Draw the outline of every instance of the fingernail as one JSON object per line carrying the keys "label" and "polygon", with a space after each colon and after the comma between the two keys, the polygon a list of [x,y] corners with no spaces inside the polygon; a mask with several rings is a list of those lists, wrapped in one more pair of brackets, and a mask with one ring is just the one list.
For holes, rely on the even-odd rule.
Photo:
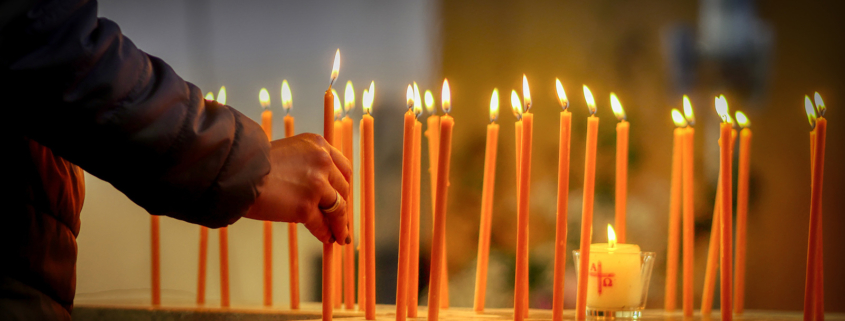
{"label": "fingernail", "polygon": [[347,236],[345,244],[351,244],[352,242],[351,236]]}

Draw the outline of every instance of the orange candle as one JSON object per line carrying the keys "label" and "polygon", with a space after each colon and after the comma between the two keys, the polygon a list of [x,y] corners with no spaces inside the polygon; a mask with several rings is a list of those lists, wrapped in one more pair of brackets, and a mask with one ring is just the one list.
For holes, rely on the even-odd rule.
{"label": "orange candle", "polygon": [[158,215],[151,215],[151,229],[152,269],[151,267],[152,275],[151,279],[152,281],[152,305],[156,306],[160,305],[160,242],[159,219]]}
{"label": "orange candle", "polygon": [[[360,199],[359,223],[358,258],[358,310],[363,312],[366,299],[365,285],[366,265],[365,240],[365,235],[364,231],[366,222],[365,217],[365,202],[366,204],[364,193],[365,188],[363,172],[364,172],[364,154],[363,150],[364,142],[363,130],[359,135],[359,147],[361,151],[359,153],[361,168],[359,171],[360,175],[359,186],[361,194]],[[364,89],[362,97],[362,104],[366,106],[369,97],[369,93],[367,89]],[[363,125],[363,119],[358,127],[361,128]]]}
{"label": "orange candle", "polygon": [[438,155],[435,204],[435,217],[433,221],[434,228],[432,240],[431,266],[429,302],[428,307],[428,319],[434,321],[439,320],[441,285],[443,270],[443,252],[445,248],[446,207],[451,149],[452,131],[454,124],[453,118],[447,114],[451,111],[450,98],[450,91],[448,81],[444,80],[442,92],[442,107],[445,114],[440,118],[439,150]]}
{"label": "orange candle", "polygon": [[741,127],[740,136],[740,144],[737,195],[736,260],[734,269],[735,277],[734,300],[735,298],[734,312],[738,314],[742,314],[744,310],[745,277],[747,219],[748,203],[748,192],[750,160],[750,150],[752,133],[749,127],[750,123],[744,113],[738,111],[736,114],[736,120]]}
{"label": "orange candle", "polygon": [[[323,243],[323,250],[322,273],[322,320],[326,321],[332,320],[333,284],[332,263],[334,255],[334,250],[333,243]],[[332,93],[331,86],[337,78],[339,71],[340,55],[338,48],[335,58],[331,75],[331,80],[329,88],[325,93],[324,98],[324,109],[323,120],[324,138],[331,144],[334,140],[334,101],[335,95]]]}
{"label": "orange candle", "polygon": [[[719,260],[721,232],[720,214],[721,212],[721,174],[717,183],[717,192],[714,204],[713,216],[711,230],[706,267],[702,298],[701,309],[702,315],[710,315],[712,312],[712,308],[715,289],[716,274],[719,269]],[[731,130],[731,159],[736,134],[736,130]],[[721,146],[721,140],[718,145]]]}
{"label": "orange candle", "polygon": [[[298,246],[297,227],[296,223],[287,223],[288,229],[289,260],[290,300],[291,309],[295,310],[299,309],[299,277]],[[294,117],[290,115],[292,104],[292,95],[287,80],[283,80],[281,93],[282,99],[282,106],[286,113],[284,120],[285,138],[293,137],[295,132],[294,121]]]}
{"label": "orange candle", "polygon": [[218,230],[219,232],[220,265],[221,289],[221,307],[229,307],[230,303],[229,282],[229,271],[228,248],[228,227],[223,227]]}
{"label": "orange candle", "polygon": [[626,243],[626,217],[627,195],[627,181],[628,159],[629,135],[629,124],[626,120],[626,114],[620,102],[615,94],[611,92],[610,99],[612,110],[619,121],[616,127],[617,136],[616,147],[616,170],[615,193],[615,232],[619,243]]}
{"label": "orange candle", "polygon": [[[338,243],[334,243],[333,258],[333,292],[333,307],[337,309],[342,308],[343,290],[343,264],[342,260],[343,254],[343,247]],[[343,145],[344,139],[343,135],[342,120],[343,109],[339,100],[339,96],[336,91],[332,90],[332,93],[334,97],[334,112],[335,116],[333,124],[333,135],[334,135],[332,144],[334,147],[342,152],[344,148]]]}
{"label": "orange candle", "polygon": [[372,110],[372,103],[374,99],[374,84],[372,81],[369,90],[369,94],[365,96],[367,98],[363,104],[365,114],[362,118],[361,127],[362,142],[363,166],[362,175],[365,186],[363,193],[365,205],[364,218],[365,260],[366,275],[365,280],[366,285],[365,320],[375,320],[375,291],[376,287],[375,272],[375,238],[374,234],[375,230],[374,218],[375,212],[374,159],[374,122],[373,118],[370,114]]}
{"label": "orange candle", "polygon": [[595,169],[596,149],[599,118],[595,116],[596,108],[594,99],[588,87],[585,84],[583,87],[586,101],[591,115],[588,118],[586,144],[582,218],[581,223],[580,254],[578,274],[576,305],[576,318],[583,321],[586,317],[587,286],[589,269],[588,265],[589,259],[592,229],[594,192],[595,186]]}
{"label": "orange candle", "polygon": [[676,300],[678,259],[678,255],[680,240],[681,182],[682,170],[682,155],[683,143],[686,121],[681,113],[676,109],[672,109],[672,117],[676,126],[673,137],[673,148],[670,191],[669,231],[667,255],[667,263],[666,282],[664,298],[664,306],[665,310],[671,312],[675,310],[676,306]]}
{"label": "orange candle", "polygon": [[531,159],[533,132],[533,116],[530,112],[531,100],[527,79],[524,74],[523,79],[523,110],[522,119],[523,127],[519,174],[519,193],[517,215],[517,243],[515,291],[515,320],[524,320],[527,316],[529,300],[529,242],[530,188]]}
{"label": "orange candle", "polygon": [[410,84],[407,89],[407,98],[408,110],[404,116],[403,150],[402,165],[401,192],[400,227],[397,281],[396,308],[396,320],[405,320],[407,315],[408,273],[409,268],[411,216],[413,175],[413,155],[415,115],[413,110],[414,104],[414,91]]}
{"label": "orange candle", "polygon": [[490,106],[490,123],[487,127],[483,184],[482,193],[481,215],[479,233],[478,253],[474,302],[474,312],[483,312],[484,306],[486,288],[492,218],[493,195],[494,191],[497,146],[499,127],[495,122],[498,117],[499,97],[498,89],[494,89],[491,97]]}
{"label": "orange candle", "polygon": [[824,314],[823,271],[822,232],[823,228],[822,221],[822,195],[825,145],[826,141],[826,120],[824,116],[826,108],[819,94],[817,92],[814,97],[816,105],[815,109],[809,97],[805,96],[805,106],[814,134],[811,132],[811,138],[815,138],[811,144],[812,152],[811,159],[812,163],[810,220],[808,246],[808,256],[805,286],[804,320],[823,320]]}
{"label": "orange candle", "polygon": [[563,109],[560,114],[559,162],[558,171],[558,187],[555,244],[552,315],[552,320],[559,321],[563,320],[564,302],[564,286],[565,276],[568,209],[569,188],[570,146],[571,122],[571,114],[568,110],[569,103],[562,85],[558,79],[556,79],[556,88],[560,104]]}
{"label": "orange candle", "polygon": [[[347,81],[344,98],[344,106],[345,116],[342,120],[343,146],[343,154],[349,160],[351,168],[354,168],[353,158],[353,122],[349,116],[349,114],[354,107],[355,103],[354,90],[351,81]],[[344,279],[344,305],[347,310],[353,309],[355,302],[355,250],[352,243],[343,246],[344,250],[344,266],[343,271]],[[349,237],[354,241],[354,209],[353,194],[354,188],[350,188],[347,203],[347,210]],[[353,177],[349,177],[349,186],[353,187]]]}
{"label": "orange candle", "polygon": [[683,235],[683,288],[682,301],[684,316],[692,316],[694,295],[693,290],[694,268],[694,170],[694,126],[695,121],[692,107],[688,97],[684,94],[683,99],[685,117],[688,124],[684,136],[682,165],[683,205],[683,219],[682,223]]}
{"label": "orange candle", "polygon": [[[418,318],[419,259],[420,223],[420,204],[421,144],[422,126],[419,121],[415,121],[414,132],[414,144],[413,173],[414,177],[413,181],[412,194],[411,231],[411,239],[410,258],[409,267],[409,282],[408,317],[413,318]],[[420,116],[418,112],[417,118]]]}
{"label": "orange candle", "polygon": [[208,228],[204,226],[200,226],[200,239],[199,264],[198,280],[197,303],[199,305],[205,305],[206,272],[207,260],[208,236]]}
{"label": "orange candle", "polygon": [[[733,235],[732,228],[732,171],[731,144],[723,144],[720,149],[720,174],[722,193],[720,198],[721,202],[720,217],[721,238],[720,247],[721,254],[720,265],[720,296],[722,316],[722,320],[732,320],[732,256],[733,244],[732,239]],[[732,125],[731,125],[727,102],[723,95],[717,101],[717,110],[723,119],[723,122],[720,127],[720,139],[724,142],[728,141],[731,136]]]}
{"label": "orange candle", "polygon": [[[432,204],[432,219],[434,219],[434,205],[436,202],[436,184],[439,136],[440,117],[436,113],[434,106],[434,97],[428,89],[425,94],[425,99],[426,109],[429,114],[427,118],[427,129],[425,134],[428,140],[429,160],[429,168]],[[441,288],[440,304],[443,309],[448,309],[448,286],[447,249],[444,244],[442,274],[443,272],[443,282],[446,286]]]}
{"label": "orange candle", "polygon": [[[272,306],[272,221],[263,221],[263,247],[264,267],[263,302],[265,306]],[[261,88],[259,95],[259,101],[263,109],[261,116],[261,125],[269,141],[272,141],[272,111],[269,110],[270,100],[270,95],[266,88]]]}

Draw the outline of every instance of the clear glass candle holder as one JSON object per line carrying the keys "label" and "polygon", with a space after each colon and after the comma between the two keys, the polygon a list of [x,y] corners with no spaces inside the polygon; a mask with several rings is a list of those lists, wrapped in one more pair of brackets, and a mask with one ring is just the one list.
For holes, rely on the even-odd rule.
{"label": "clear glass candle holder", "polygon": [[[611,250],[605,251],[597,251],[593,249],[590,253],[589,271],[587,285],[586,312],[587,316],[598,318],[639,318],[645,308],[649,283],[656,253],[650,252],[618,253]],[[576,272],[580,274],[580,251],[576,250],[573,253],[575,262]]]}

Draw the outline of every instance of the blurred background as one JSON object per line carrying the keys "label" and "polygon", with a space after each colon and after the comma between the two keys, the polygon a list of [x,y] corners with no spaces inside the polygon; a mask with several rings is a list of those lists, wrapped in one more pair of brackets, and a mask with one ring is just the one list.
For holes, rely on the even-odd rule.
{"label": "blurred background", "polygon": [[[377,296],[379,303],[394,304],[395,291],[401,164],[401,116],[405,109],[405,87],[412,81],[433,92],[439,107],[442,78],[450,79],[455,123],[447,223],[450,304],[470,308],[473,300],[488,102],[492,89],[499,88],[502,103],[486,307],[513,307],[516,209],[513,118],[508,111],[509,90],[520,91],[523,73],[531,85],[535,119],[531,198],[530,253],[531,308],[551,308],[559,108],[553,81],[559,77],[570,98],[573,120],[571,156],[568,251],[579,247],[586,109],[580,85],[589,85],[596,98],[600,119],[596,182],[595,242],[605,242],[604,226],[614,220],[615,122],[607,95],[616,92],[631,122],[627,240],[657,254],[647,308],[663,307],[673,126],[669,109],[681,107],[681,94],[689,95],[696,112],[696,190],[695,307],[699,307],[718,171],[718,121],[712,97],[725,93],[732,111],[741,110],[749,116],[754,133],[751,154],[746,307],[750,309],[799,310],[803,307],[810,191],[809,125],[803,108],[803,96],[819,91],[829,109],[824,194],[825,299],[827,311],[845,312],[845,254],[841,247],[845,225],[845,200],[838,197],[845,186],[843,131],[845,91],[845,30],[839,16],[844,6],[836,1],[809,2],[732,0],[665,1],[435,1],[222,1],[218,0],[146,1],[101,0],[100,16],[116,21],[137,47],[168,62],[181,76],[209,93],[226,85],[229,104],[257,120],[261,111],[257,95],[262,86],[270,89],[276,139],[283,133],[280,87],[283,79],[290,81],[297,132],[321,132],[322,94],[328,83],[335,48],[341,50],[340,76],[335,87],[340,93],[348,79],[354,83],[358,100],[352,114],[357,138],[361,91],[375,80]],[[87,192],[78,242],[77,303],[115,299],[149,301],[150,273],[149,215],[106,182],[86,174]],[[178,220],[162,218],[162,304],[193,304],[196,293],[199,227]],[[233,306],[259,306],[262,299],[262,223],[244,218],[229,228],[231,296]],[[319,301],[321,246],[300,226],[300,267],[303,301]],[[274,305],[288,306],[287,228],[278,222],[274,236]],[[422,175],[420,303],[426,304],[431,228],[430,181]],[[212,230],[209,240],[207,302],[219,302],[218,237]],[[575,269],[568,255],[565,307],[575,307]],[[426,142],[423,138],[423,174],[428,167]]]}

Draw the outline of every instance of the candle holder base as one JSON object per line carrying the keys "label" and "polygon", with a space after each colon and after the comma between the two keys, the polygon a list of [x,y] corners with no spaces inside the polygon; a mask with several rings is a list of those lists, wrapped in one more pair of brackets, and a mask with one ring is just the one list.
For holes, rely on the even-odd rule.
{"label": "candle holder base", "polygon": [[591,318],[598,319],[638,319],[642,317],[642,310],[614,310],[592,309],[588,308],[586,311],[586,315]]}

